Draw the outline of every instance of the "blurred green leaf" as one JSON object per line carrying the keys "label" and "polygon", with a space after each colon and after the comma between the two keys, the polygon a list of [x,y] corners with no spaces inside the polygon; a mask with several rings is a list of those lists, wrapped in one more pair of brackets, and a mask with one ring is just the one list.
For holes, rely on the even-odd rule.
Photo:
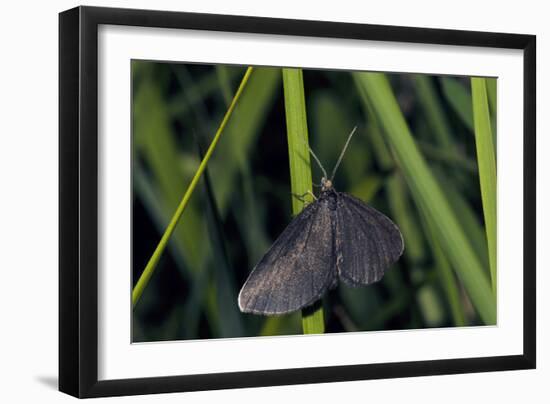
{"label": "blurred green leaf", "polygon": [[216,65],[215,70],[220,86],[221,90],[225,103],[227,107],[229,106],[232,98],[233,92],[231,86],[231,77],[230,73],[232,69],[227,66],[223,65]]}
{"label": "blurred green leaf", "polygon": [[218,157],[210,166],[214,191],[220,212],[224,216],[240,170],[251,157],[251,151],[265,121],[270,108],[274,101],[274,94],[280,83],[281,70],[273,68],[257,68],[251,78],[233,114],[235,118],[228,123],[226,130],[227,137],[232,139],[219,145]]}
{"label": "blurred green leaf", "polygon": [[[356,124],[353,117],[344,104],[328,91],[319,91],[309,98],[313,100],[312,105],[309,109],[314,131],[313,132],[312,148],[323,164],[330,165],[324,169],[329,169],[335,164],[342,146],[343,146],[351,130]],[[345,179],[346,185],[353,187],[362,177],[357,174],[366,172],[371,162],[371,149],[366,147],[364,138],[359,130],[349,147],[338,171],[335,183],[336,188],[345,185],[337,179]],[[314,182],[318,182],[322,174],[317,170],[318,175],[314,177]]]}
{"label": "blurred green leaf", "polygon": [[445,97],[453,109],[457,114],[468,129],[473,133],[474,131],[471,96],[468,88],[464,85],[460,83],[457,79],[449,77],[441,77],[440,79]]}
{"label": "blurred green leaf", "polygon": [[496,138],[497,132],[496,122],[497,112],[497,78],[485,78],[486,85],[487,89],[487,94],[489,102],[491,120],[491,124],[493,139],[493,144],[495,148],[495,154],[496,156],[497,136]]}
{"label": "blurred green leaf", "polygon": [[440,325],[442,322],[444,317],[444,313],[438,296],[434,289],[431,285],[426,285],[418,290],[417,297],[420,306],[422,311],[423,317],[426,323],[430,327],[434,327]]}
{"label": "blurred green leaf", "polygon": [[372,199],[378,192],[382,186],[383,182],[381,177],[376,175],[370,175],[365,177],[352,188],[351,193],[358,198],[364,201],[368,201]]}
{"label": "blurred green leaf", "polygon": [[357,73],[352,73],[358,86],[363,87],[382,126],[387,140],[391,145],[395,153],[397,161],[405,177],[417,204],[421,205],[428,215],[430,221],[434,224],[438,238],[442,241],[442,247],[449,258],[471,297],[472,301],[486,324],[494,324],[496,320],[496,303],[489,283],[477,258],[459,224],[458,220],[444,196],[434,177],[420,153],[415,143],[385,75],[380,73]]}
{"label": "blurred green leaf", "polygon": [[406,186],[400,173],[396,173],[387,179],[386,187],[388,194],[388,203],[393,214],[393,219],[399,227],[402,233],[406,247],[404,253],[407,258],[414,264],[422,261],[424,257],[424,239],[416,216],[412,211],[409,205],[408,196]]}
{"label": "blurred green leaf", "polygon": [[451,309],[454,325],[458,326],[462,326],[466,325],[465,316],[460,299],[460,292],[450,264],[445,255],[438,239],[433,225],[427,217],[427,212],[421,212],[421,216],[423,217],[423,222],[426,232],[427,237],[432,248],[432,252],[438,274],[447,300]]}
{"label": "blurred green leaf", "polygon": [[[134,129],[134,143],[137,153],[151,171],[151,175],[157,185],[156,189],[158,193],[157,198],[164,211],[173,212],[176,208],[185,189],[185,185],[191,179],[185,177],[180,169],[176,143],[173,136],[169,117],[163,97],[158,86],[154,85],[151,77],[152,73],[144,71],[142,81],[134,97],[133,125]],[[191,203],[188,208],[190,214],[185,226],[181,226],[176,229],[175,236],[176,242],[183,253],[187,263],[186,268],[193,273],[201,270],[204,260],[203,247],[199,241],[205,230],[196,203]],[[163,227],[167,225],[169,221],[165,221]]]}
{"label": "blurred green leaf", "polygon": [[[177,226],[178,222],[187,206],[192,194],[213,152],[241,94],[245,87],[252,72],[251,66],[245,74],[237,91],[205,155],[195,174],[177,207],[170,221],[157,246],[132,291],[132,303],[134,307],[140,298],[150,279],[170,238]],[[177,158],[173,153],[171,163],[177,166]],[[159,109],[157,110],[165,113],[165,109]],[[166,125],[166,120],[161,121]],[[171,139],[169,135],[165,139]],[[162,118],[167,118],[164,114]],[[163,177],[167,177],[166,172]]]}
{"label": "blurred green leaf", "polygon": [[[241,320],[241,314],[238,309],[236,287],[234,279],[232,277],[233,272],[226,248],[222,222],[213,193],[208,168],[206,168],[203,175],[204,189],[206,194],[209,235],[211,240],[212,250],[211,256],[213,263],[213,272],[217,292],[216,301],[218,320],[220,327],[219,333],[220,337],[237,337],[246,336]],[[204,159],[201,152],[201,160]]]}
{"label": "blurred green leaf", "polygon": [[486,85],[484,78],[475,78],[471,78],[473,101],[473,108],[475,128],[476,146],[479,171],[479,175],[487,237],[493,293],[496,293],[496,250],[497,246],[496,233],[497,214],[496,213],[497,206],[496,199],[497,195],[496,190],[497,185],[496,170],[496,158],[495,158]]}
{"label": "blurred green leaf", "polygon": [[439,147],[433,145],[419,140],[417,144],[424,156],[431,161],[442,163],[442,164],[451,169],[461,169],[477,176],[478,170],[477,162],[455,149],[447,149]]}
{"label": "blurred green leaf", "polygon": [[436,143],[444,149],[447,149],[453,147],[452,132],[444,111],[439,100],[431,76],[420,74],[415,74],[413,77],[413,82],[417,92],[420,104],[426,115],[427,119],[432,135],[435,139]]}
{"label": "blurred green leaf", "polygon": [[457,217],[460,218],[460,223],[466,235],[477,255],[481,264],[486,270],[487,276],[490,276],[489,262],[486,235],[484,228],[480,220],[475,213],[469,203],[453,182],[441,170],[435,169],[433,171],[445,195]]}

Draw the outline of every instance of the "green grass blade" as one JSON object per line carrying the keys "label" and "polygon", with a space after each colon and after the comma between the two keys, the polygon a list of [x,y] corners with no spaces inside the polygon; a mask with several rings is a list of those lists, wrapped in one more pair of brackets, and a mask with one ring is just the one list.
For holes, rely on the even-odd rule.
{"label": "green grass blade", "polygon": [[487,94],[489,103],[491,119],[491,124],[493,139],[493,144],[495,148],[495,153],[496,155],[497,138],[496,140],[497,129],[496,125],[497,111],[497,78],[486,78],[485,81],[487,89]]}
{"label": "green grass blade", "polygon": [[[148,182],[153,186],[155,204],[147,204],[147,199],[136,182],[140,175],[137,164],[133,172],[134,188],[136,194],[147,207],[160,210],[158,215],[152,215],[152,219],[157,221],[159,238],[163,233],[186,188],[186,184],[190,181],[198,164],[194,155],[190,161],[196,162],[191,170],[185,170],[181,165],[181,158],[166,98],[166,84],[152,62],[140,61],[132,61],[132,67],[134,87],[132,111],[133,131],[132,135],[133,147],[133,161],[138,162],[144,167]],[[178,226],[169,242],[171,252],[177,263],[176,268],[180,276],[194,286],[194,279],[204,268],[206,263],[204,245],[200,242],[206,233],[206,228],[197,200],[191,200],[186,209],[186,226]],[[144,304],[136,308],[136,319],[144,320],[147,307],[151,309],[159,303],[158,291],[153,285],[149,285],[142,298]],[[146,261],[135,262],[138,271],[147,265],[148,257],[144,257]],[[161,260],[158,265],[162,268],[168,264],[167,260]],[[211,307],[198,306],[195,310],[211,310]],[[151,251],[156,247],[152,244]]]}
{"label": "green grass blade", "polygon": [[137,282],[132,292],[132,304],[135,307],[148,283],[171,236],[192,195],[195,188],[217,144],[241,94],[244,89],[253,70],[250,66],[246,72],[236,93],[210,145],[193,178],[162,237],[154,252]]}
{"label": "green grass blade", "polygon": [[[185,89],[185,92],[174,96],[167,106],[167,109],[172,117],[174,117],[182,119],[182,117],[188,118],[188,114],[190,113],[197,103],[203,103],[205,99],[212,96],[216,93],[220,91],[220,82],[217,74],[210,74],[198,79]],[[231,76],[228,78],[232,80],[242,74],[238,69],[228,69],[227,73]]]}
{"label": "green grass blade", "polygon": [[[168,223],[170,218],[165,215],[166,211],[160,202],[158,195],[158,191],[148,179],[142,164],[138,161],[134,162],[133,173],[133,188],[151,217],[158,232],[161,233],[165,230],[165,224]],[[179,267],[182,268],[181,273],[185,280],[190,279],[190,273],[182,269],[186,268],[186,264],[182,249],[175,243],[169,243],[169,248],[173,257]]]}
{"label": "green grass blade", "polygon": [[442,170],[434,169],[433,171],[456,216],[460,218],[460,222],[463,230],[471,244],[487,274],[490,278],[489,261],[486,234],[482,221],[474,211],[466,198],[457,187],[456,184],[445,175]]}
{"label": "green grass blade", "polygon": [[397,172],[388,178],[386,182],[386,191],[388,195],[388,201],[394,220],[398,225],[402,233],[406,247],[404,253],[405,258],[409,260],[412,264],[418,264],[424,260],[424,239],[418,222],[417,217],[411,208],[406,187],[401,175]]}
{"label": "green grass blade", "polygon": [[496,320],[496,302],[489,282],[478,259],[462,229],[457,217],[451,208],[435,178],[419,151],[401,111],[386,76],[380,73],[352,73],[357,85],[363,88],[368,97],[372,101],[372,105],[382,127],[387,140],[394,152],[398,165],[402,171],[416,203],[421,205],[434,225],[437,236],[445,252],[463,283],[475,307],[485,324],[494,324]]}
{"label": "green grass blade", "polygon": [[[349,106],[328,90],[316,92],[308,96],[308,113],[310,125],[316,137],[309,144],[322,162],[336,162],[339,156],[340,150],[335,145],[344,144],[350,131],[355,124],[355,118]],[[357,181],[361,181],[361,176],[356,174],[367,172],[372,161],[371,149],[365,146],[366,139],[362,136],[354,136],[353,141],[353,147],[347,148],[345,156],[334,180],[335,188],[342,188],[344,183],[349,187],[354,187]],[[321,178],[316,173],[317,166],[312,167],[313,178]]]}
{"label": "green grass blade", "polygon": [[366,131],[370,141],[370,145],[374,151],[374,157],[380,169],[385,172],[389,171],[394,169],[395,163],[392,155],[384,140],[379,123],[374,110],[372,107],[367,94],[363,86],[356,85],[363,107],[368,118]]}
{"label": "green grass blade", "polygon": [[438,98],[434,85],[430,76],[422,74],[417,74],[413,76],[413,82],[421,105],[426,117],[434,138],[438,145],[445,149],[453,147],[452,135],[450,127]]}
{"label": "green grass blade", "polygon": [[447,77],[442,77],[441,82],[443,93],[446,99],[452,108],[461,119],[467,128],[473,133],[474,129],[472,110],[472,103],[471,96],[466,85],[464,85],[455,78]]}
{"label": "green grass blade", "polygon": [[246,90],[242,95],[233,113],[234,117],[228,124],[225,131],[232,141],[222,143],[218,146],[219,150],[216,160],[211,162],[209,169],[218,206],[223,218],[225,215],[236,186],[245,165],[250,163],[250,158],[262,128],[266,123],[268,115],[280,89],[281,73],[279,68],[255,68],[254,73],[247,84]]}
{"label": "green grass blade", "polygon": [[448,301],[453,320],[455,326],[462,326],[466,325],[465,315],[460,298],[460,293],[453,275],[452,269],[443,251],[435,233],[434,227],[430,221],[428,220],[425,212],[421,212],[422,220],[426,231],[425,233],[432,247],[433,256],[442,286],[445,292],[445,296]]}
{"label": "green grass blade", "polygon": [[[206,196],[206,204],[209,232],[209,236],[211,240],[212,252],[213,274],[215,278],[216,300],[217,313],[219,313],[219,334],[221,338],[232,337],[240,337],[245,335],[241,314],[236,304],[228,304],[228,302],[237,302],[237,298],[235,282],[232,276],[233,272],[226,247],[226,242],[223,230],[223,225],[214,195],[208,170],[207,167],[203,173],[204,181],[204,189]],[[199,152],[202,160],[203,154],[199,146]]]}
{"label": "green grass blade", "polygon": [[[306,109],[303,80],[303,73],[301,69],[288,69],[284,68],[282,73],[283,77],[284,96],[289,154],[291,182],[291,192],[296,195],[302,195],[312,191],[312,183],[309,151],[308,150],[308,135]],[[320,301],[312,307],[302,310],[302,326],[304,334],[317,333],[324,333],[324,317],[322,305]],[[292,196],[293,215],[297,215],[304,207],[304,202]]]}
{"label": "green grass blade", "polygon": [[216,75],[219,81],[220,87],[221,88],[223,97],[227,107],[230,105],[232,98],[232,93],[230,75],[230,70],[232,69],[227,66],[223,65],[216,65],[215,68]]}
{"label": "green grass blade", "polygon": [[422,153],[428,160],[441,163],[442,165],[446,165],[450,168],[459,168],[469,173],[477,174],[478,170],[477,163],[475,160],[471,159],[458,150],[439,147],[419,140],[417,143]]}
{"label": "green grass blade", "polygon": [[473,110],[475,131],[477,157],[479,169],[480,184],[488,246],[492,286],[493,292],[496,293],[496,222],[497,218],[496,189],[497,185],[496,170],[496,160],[494,152],[493,138],[485,78],[471,78]]}

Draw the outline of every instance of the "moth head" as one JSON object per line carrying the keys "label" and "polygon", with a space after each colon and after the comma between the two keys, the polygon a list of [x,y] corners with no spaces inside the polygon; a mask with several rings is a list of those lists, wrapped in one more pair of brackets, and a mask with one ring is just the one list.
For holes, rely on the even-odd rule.
{"label": "moth head", "polygon": [[333,185],[331,180],[327,179],[326,177],[322,177],[321,181],[321,185],[322,191],[326,191],[332,188]]}

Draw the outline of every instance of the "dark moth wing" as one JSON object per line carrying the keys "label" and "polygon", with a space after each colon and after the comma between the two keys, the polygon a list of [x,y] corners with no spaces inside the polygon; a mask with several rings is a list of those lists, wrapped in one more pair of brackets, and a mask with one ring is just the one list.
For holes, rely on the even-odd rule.
{"label": "dark moth wing", "polygon": [[375,209],[368,206],[360,200],[346,193],[338,193],[336,231],[337,255],[337,265],[340,279],[352,286],[367,285],[378,281],[383,277],[384,273],[402,254],[404,247],[403,239],[400,230],[390,219]]}
{"label": "dark moth wing", "polygon": [[295,217],[252,271],[240,292],[238,300],[240,311],[266,315],[282,314],[298,310],[313,303],[320,298],[336,279],[336,259],[334,235],[334,224],[332,219],[328,200],[319,199],[306,207],[300,214]]}

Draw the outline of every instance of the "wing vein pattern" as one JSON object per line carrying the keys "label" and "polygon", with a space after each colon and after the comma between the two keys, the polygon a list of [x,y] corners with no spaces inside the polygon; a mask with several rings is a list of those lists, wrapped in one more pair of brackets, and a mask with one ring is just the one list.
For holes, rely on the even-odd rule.
{"label": "wing vein pattern", "polygon": [[398,228],[391,220],[381,213],[367,205],[358,199],[346,193],[338,193],[337,222],[336,231],[339,278],[349,285],[354,286],[367,285],[379,281],[383,276],[386,270],[401,256],[404,246],[402,236]]}
{"label": "wing vein pattern", "polygon": [[311,304],[318,300],[333,283],[334,279],[337,275],[334,239],[334,216],[329,208],[329,204],[327,200],[320,199],[310,204],[295,217],[252,271],[239,294],[239,304],[241,311],[258,314],[272,315],[289,313]]}

